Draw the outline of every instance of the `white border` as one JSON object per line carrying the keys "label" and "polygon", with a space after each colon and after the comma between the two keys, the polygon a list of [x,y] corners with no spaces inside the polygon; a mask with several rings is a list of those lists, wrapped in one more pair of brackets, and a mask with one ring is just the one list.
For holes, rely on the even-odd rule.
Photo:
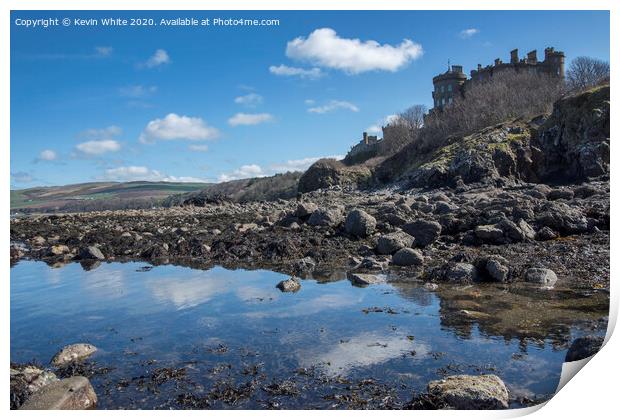
{"label": "white border", "polygon": [[[0,43],[1,47],[0,66],[0,129],[2,142],[0,156],[3,185],[10,186],[9,166],[10,158],[10,78],[10,10],[359,10],[602,10],[611,10],[611,59],[612,79],[616,80],[619,48],[618,41],[618,1],[591,0],[586,2],[575,0],[506,0],[502,1],[476,0],[463,1],[447,0],[440,1],[364,0],[222,0],[218,1],[166,0],[96,0],[92,1],[58,0],[53,2],[42,0],[5,0],[0,3],[1,16],[0,25]],[[422,418],[452,418],[475,419],[515,417],[531,413],[532,419],[555,418],[610,418],[616,410],[619,348],[618,339],[611,336],[617,318],[618,306],[618,295],[615,288],[616,280],[611,290],[610,326],[605,347],[587,365],[575,380],[570,381],[542,410],[537,411],[541,406],[524,409],[495,412],[416,412],[378,411],[370,412],[348,411],[328,412],[290,411],[278,412],[256,411],[252,412],[228,411],[190,412],[186,411],[164,412],[132,411],[122,415],[134,418],[145,418],[153,415],[177,418],[201,416],[235,418],[250,415],[257,419],[295,416],[300,418],[329,417],[348,418],[371,417],[391,418],[407,416]],[[9,217],[10,201],[9,192],[5,191],[2,202],[5,214],[1,235],[5,244],[4,250],[2,288],[2,312],[3,338],[1,351],[6,368],[9,363],[9,299],[10,293],[8,248],[9,244]],[[100,418],[110,416],[113,412],[95,411],[87,413],[81,412],[49,412],[43,413],[11,411],[9,415],[19,418],[38,417],[72,419],[86,416]],[[619,113],[615,105],[612,109],[611,130],[615,133]],[[619,147],[614,145],[611,149],[611,166],[616,169]],[[8,410],[9,383],[6,376],[2,388]],[[617,211],[612,207],[611,227],[615,228]],[[612,235],[611,256],[616,256],[615,235]],[[612,171],[611,184],[613,192],[617,180],[616,171]],[[611,273],[618,273],[617,264],[612,257]],[[612,98],[617,98],[617,88],[611,84]],[[565,365],[565,369],[574,370],[575,364]]]}

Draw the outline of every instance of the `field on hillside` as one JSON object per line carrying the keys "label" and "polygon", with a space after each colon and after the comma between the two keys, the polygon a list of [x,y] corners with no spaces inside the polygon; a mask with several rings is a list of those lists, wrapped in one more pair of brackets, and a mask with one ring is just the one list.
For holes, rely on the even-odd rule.
{"label": "field on hillside", "polygon": [[135,181],[137,182],[99,182],[50,187],[38,187],[20,190],[11,190],[11,210],[28,212],[62,210],[77,210],[81,207],[95,207],[100,204],[115,202],[127,204],[139,202],[143,204],[154,203],[171,195],[201,190],[211,184],[204,183],[179,183]]}

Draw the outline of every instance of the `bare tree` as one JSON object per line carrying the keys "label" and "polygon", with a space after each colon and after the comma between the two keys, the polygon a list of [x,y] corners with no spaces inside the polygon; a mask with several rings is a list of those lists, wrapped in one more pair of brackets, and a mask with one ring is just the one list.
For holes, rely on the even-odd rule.
{"label": "bare tree", "polygon": [[414,131],[418,131],[423,127],[424,123],[424,116],[427,112],[426,106],[417,104],[410,107],[398,115],[397,120],[398,120],[407,125],[410,130]]}
{"label": "bare tree", "polygon": [[603,81],[608,80],[610,75],[610,67],[608,62],[590,57],[581,56],[574,59],[571,63],[566,75],[566,81],[569,91],[582,91],[599,84]]}

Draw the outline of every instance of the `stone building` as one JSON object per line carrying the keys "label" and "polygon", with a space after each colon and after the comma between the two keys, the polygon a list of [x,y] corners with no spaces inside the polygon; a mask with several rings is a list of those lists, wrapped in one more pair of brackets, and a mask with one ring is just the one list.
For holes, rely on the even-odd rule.
{"label": "stone building", "polygon": [[477,69],[470,72],[470,79],[463,71],[462,65],[453,65],[445,72],[433,78],[434,89],[432,94],[434,106],[433,110],[440,110],[451,103],[457,95],[463,95],[469,86],[476,83],[483,82],[502,72],[507,71],[527,72],[552,76],[564,79],[564,70],[565,56],[562,51],[557,51],[552,47],[544,49],[544,60],[539,62],[536,49],[528,53],[525,58],[519,59],[518,48],[510,51],[510,62],[505,63],[499,58],[495,59],[494,64],[483,67],[479,63]]}

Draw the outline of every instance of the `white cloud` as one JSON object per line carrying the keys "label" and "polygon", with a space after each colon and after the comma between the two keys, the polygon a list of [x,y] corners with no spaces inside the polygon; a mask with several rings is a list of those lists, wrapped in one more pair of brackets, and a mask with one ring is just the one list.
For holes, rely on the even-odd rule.
{"label": "white cloud", "polygon": [[11,172],[11,177],[15,183],[25,183],[33,181],[34,179],[32,175],[26,172],[20,171],[16,172]]}
{"label": "white cloud", "polygon": [[111,55],[114,49],[112,48],[114,47],[106,46],[96,46],[95,49],[97,55],[102,57],[106,57]]}
{"label": "white cloud", "polygon": [[359,108],[355,105],[349,102],[345,101],[335,100],[330,100],[327,104],[320,106],[309,108],[308,112],[312,113],[323,114],[335,111],[341,109],[345,109],[354,112],[358,112]]}
{"label": "white cloud", "polygon": [[[310,158],[305,158],[270,164],[268,167],[264,168],[257,164],[252,164],[244,165],[232,172],[220,174],[218,178],[218,182],[225,182],[239,179],[265,177],[281,173],[299,171],[304,171],[322,157],[308,157]],[[340,160],[345,157],[341,155],[336,155],[325,157]]]}
{"label": "white cloud", "polygon": [[282,64],[278,66],[271,65],[269,68],[270,73],[280,76],[295,76],[299,77],[303,79],[312,79],[310,80],[318,79],[324,76],[325,74],[320,68],[316,67],[310,69],[306,69],[295,67],[289,66]]}
{"label": "white cloud", "polygon": [[155,52],[144,64],[147,68],[154,68],[166,64],[170,64],[171,60],[167,52],[163,49],[157,49]]}
{"label": "white cloud", "polygon": [[251,114],[241,113],[237,113],[232,117],[228,119],[228,124],[232,126],[247,125],[255,125],[267,122],[273,121],[273,116],[267,113]]}
{"label": "white cloud", "polygon": [[309,105],[307,106],[313,105],[317,102],[316,101],[312,99],[306,99],[305,101],[304,99],[304,104]]}
{"label": "white cloud", "polygon": [[172,176],[162,173],[159,171],[143,166],[125,166],[105,170],[103,178],[108,180],[121,181],[135,181],[168,182],[208,182],[205,180],[200,178],[185,176]]}
{"label": "white cloud", "polygon": [[263,103],[263,98],[261,95],[254,93],[249,93],[249,94],[241,96],[236,97],[234,100],[235,103],[238,104],[249,107],[254,107],[259,105]]}
{"label": "white cloud", "polygon": [[141,98],[149,96],[157,92],[157,86],[132,85],[128,86],[122,87],[119,90],[120,95],[123,96],[133,98]]}
{"label": "white cloud", "polygon": [[382,127],[387,125],[395,121],[398,117],[399,116],[395,114],[391,114],[380,120],[368,127],[365,131],[369,133],[370,134],[382,134]]}
{"label": "white cloud", "polygon": [[[318,160],[323,158],[319,157],[309,157],[304,159],[289,160],[282,163],[278,163],[270,165],[270,168],[273,173],[279,173],[299,171],[304,171],[310,167],[314,163]],[[344,159],[344,156],[340,155],[335,155],[331,156],[324,157],[338,160]]]}
{"label": "white cloud", "polygon": [[53,161],[57,159],[58,158],[57,153],[53,150],[48,149],[41,151],[38,156],[38,160],[41,161]]}
{"label": "white cloud", "polygon": [[140,135],[139,140],[142,143],[153,143],[158,140],[184,140],[199,141],[213,139],[219,137],[219,130],[208,125],[203,119],[196,117],[180,116],[171,112],[162,119],[157,119],[150,121]]}
{"label": "white cloud", "polygon": [[193,144],[188,146],[189,150],[199,152],[207,152],[209,149],[207,145],[201,145]]}
{"label": "white cloud", "polygon": [[121,147],[120,143],[115,140],[107,139],[105,140],[93,140],[81,143],[75,146],[77,151],[86,155],[92,156],[101,155],[106,153],[119,151]]}
{"label": "white cloud", "polygon": [[381,44],[373,40],[363,41],[359,39],[340,38],[332,28],[322,28],[314,31],[306,38],[299,37],[287,43],[286,54],[289,58],[309,62],[316,66],[332,68],[340,70],[350,74],[356,74],[369,71],[397,71],[423,54],[422,46],[408,39],[404,39],[399,45]]}
{"label": "white cloud", "polygon": [[472,37],[480,32],[479,29],[475,28],[469,28],[462,30],[459,34],[459,36],[464,39],[467,39]]}
{"label": "white cloud", "polygon": [[255,164],[251,164],[247,165],[244,165],[237,169],[229,173],[225,174],[221,174],[218,178],[218,182],[226,182],[234,180],[241,179],[259,177],[263,177],[268,176],[259,165]]}
{"label": "white cloud", "polygon": [[77,137],[88,139],[96,139],[109,138],[118,136],[122,134],[122,130],[120,127],[113,125],[107,127],[99,129],[89,129],[82,132]]}

